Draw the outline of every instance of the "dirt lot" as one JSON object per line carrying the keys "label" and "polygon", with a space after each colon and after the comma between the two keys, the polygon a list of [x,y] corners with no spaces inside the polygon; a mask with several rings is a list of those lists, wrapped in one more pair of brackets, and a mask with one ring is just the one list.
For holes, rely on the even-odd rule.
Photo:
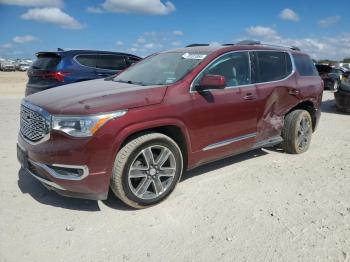
{"label": "dirt lot", "polygon": [[203,166],[185,174],[183,180],[169,199],[156,207],[143,210],[130,210],[111,195],[107,201],[89,201],[60,197],[56,193],[47,191],[39,182],[21,172],[16,159],[16,138],[18,130],[19,103],[23,93],[26,78],[24,73],[0,73],[0,114],[2,118],[0,129],[1,193],[0,212],[0,261],[220,261],[350,261],[350,115],[342,114],[335,110],[332,92],[325,92],[322,118],[309,151],[301,155],[288,155],[276,149],[259,150]]}

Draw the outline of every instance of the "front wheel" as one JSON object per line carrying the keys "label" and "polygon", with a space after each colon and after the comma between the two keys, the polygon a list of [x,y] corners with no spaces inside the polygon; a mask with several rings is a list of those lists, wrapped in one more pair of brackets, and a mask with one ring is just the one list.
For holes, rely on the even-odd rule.
{"label": "front wheel", "polygon": [[159,133],[152,133],[139,136],[127,143],[118,153],[116,157],[111,180],[111,188],[115,195],[126,204],[135,208],[143,208],[157,204],[169,196],[174,189],[180,178],[183,170],[183,159],[181,151],[176,142],[167,136]]}
{"label": "front wheel", "polygon": [[303,152],[307,151],[310,145],[312,134],[312,122],[311,117],[308,111],[304,110],[296,110],[289,113],[285,118],[284,125],[282,131],[283,144],[283,148],[287,153],[296,154],[305,153]]}

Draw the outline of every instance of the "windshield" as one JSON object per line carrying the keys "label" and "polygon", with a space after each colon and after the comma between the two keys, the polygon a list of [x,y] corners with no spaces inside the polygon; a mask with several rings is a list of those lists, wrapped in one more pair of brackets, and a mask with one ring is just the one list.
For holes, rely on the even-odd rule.
{"label": "windshield", "polygon": [[205,54],[193,54],[177,52],[170,53],[163,53],[152,56],[136,64],[120,74],[114,78],[114,81],[119,82],[142,85],[166,85],[174,83],[181,79],[185,76],[199,64],[206,56]]}

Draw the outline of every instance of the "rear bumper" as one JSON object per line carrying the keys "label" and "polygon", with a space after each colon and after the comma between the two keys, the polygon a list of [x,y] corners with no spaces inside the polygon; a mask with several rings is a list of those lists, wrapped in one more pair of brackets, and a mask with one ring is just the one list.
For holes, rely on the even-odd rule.
{"label": "rear bumper", "polygon": [[334,93],[335,99],[336,104],[337,108],[343,111],[350,112],[350,92],[339,89],[338,91]]}

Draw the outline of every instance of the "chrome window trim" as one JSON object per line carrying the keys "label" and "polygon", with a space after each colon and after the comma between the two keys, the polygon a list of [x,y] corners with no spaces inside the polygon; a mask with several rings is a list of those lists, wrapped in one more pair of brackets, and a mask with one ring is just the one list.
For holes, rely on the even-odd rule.
{"label": "chrome window trim", "polygon": [[[234,50],[236,51],[231,51],[220,55],[213,60],[200,71],[192,81],[190,87],[190,92],[188,93],[197,93],[199,92],[194,89],[194,83],[203,71],[204,71],[210,66],[225,55],[233,53],[242,52],[248,52],[249,58],[249,62],[251,62],[250,53],[253,52],[278,52],[287,53],[289,56],[291,60],[292,66],[292,70],[290,74],[284,78],[283,79],[271,81],[254,83],[250,84],[233,86],[225,87],[223,90],[227,89],[240,88],[253,86],[261,84],[266,84],[279,82],[284,81],[290,78],[296,71],[296,69],[294,59],[292,54],[290,51],[282,50]],[[219,89],[207,89],[203,91],[210,91],[217,90]],[[251,72],[251,67],[250,69],[250,74]]]}
{"label": "chrome window trim", "polygon": [[123,69],[127,68],[126,59],[124,58],[128,56],[127,55],[123,55],[109,54],[98,54],[94,53],[96,54],[78,54],[73,57],[73,60],[78,64],[81,66],[86,67],[92,69],[96,69],[110,71],[120,71],[124,69],[112,70],[114,69],[108,69],[97,67],[97,59],[96,62],[96,66],[94,67],[87,66],[82,64],[76,59],[78,56],[87,55],[96,55],[94,56],[109,55],[119,56],[123,57],[125,64],[126,67]]}
{"label": "chrome window trim", "polygon": [[257,133],[255,132],[256,133],[251,133],[237,137],[232,138],[225,140],[212,144],[209,145],[203,148],[202,151],[207,151],[213,149],[214,149],[231,144],[237,142],[251,138],[252,138],[256,137]]}
{"label": "chrome window trim", "polygon": [[52,164],[52,166],[67,168],[78,169],[82,169],[83,171],[83,175],[79,177],[67,176],[66,176],[59,174],[56,172],[51,168],[48,165],[33,161],[34,160],[27,160],[29,161],[34,165],[45,170],[47,172],[52,176],[58,179],[65,180],[70,180],[77,181],[82,180],[88,176],[89,174],[89,170],[87,166],[85,165],[70,165],[56,164]]}

